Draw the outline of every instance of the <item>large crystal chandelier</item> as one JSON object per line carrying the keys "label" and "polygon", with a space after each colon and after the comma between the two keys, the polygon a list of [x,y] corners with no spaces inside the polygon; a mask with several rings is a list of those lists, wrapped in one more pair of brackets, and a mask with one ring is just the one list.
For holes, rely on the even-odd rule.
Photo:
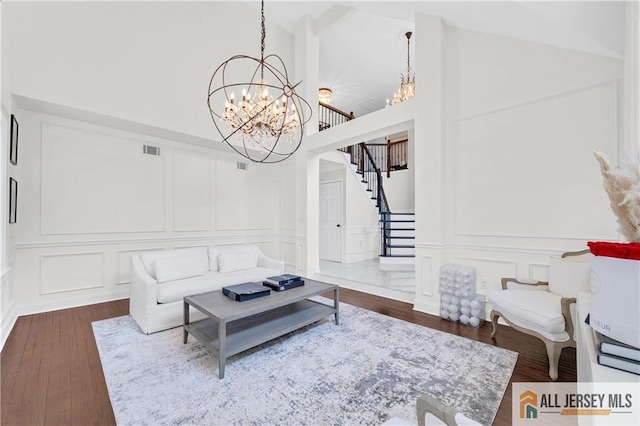
{"label": "large crystal chandelier", "polygon": [[[394,105],[402,102],[406,100],[411,99],[415,96],[415,74],[412,78],[411,74],[410,59],[410,39],[412,35],[412,32],[407,32],[405,35],[407,39],[407,71],[406,78],[401,73],[400,85],[399,90],[395,93],[390,105]],[[386,106],[390,106],[388,99]]]}
{"label": "large crystal chandelier", "polygon": [[[308,103],[296,93],[296,88],[301,82],[294,84],[290,83],[286,68],[281,58],[273,54],[264,56],[266,32],[263,0],[261,10],[261,55],[259,59],[244,55],[236,55],[221,64],[212,75],[209,86],[207,103],[215,126],[225,142],[238,153],[252,161],[263,163],[275,163],[290,157],[300,147],[305,125],[310,119],[311,109]],[[230,82],[226,75],[239,79],[239,82]],[[241,91],[241,99],[237,100],[234,90]]]}

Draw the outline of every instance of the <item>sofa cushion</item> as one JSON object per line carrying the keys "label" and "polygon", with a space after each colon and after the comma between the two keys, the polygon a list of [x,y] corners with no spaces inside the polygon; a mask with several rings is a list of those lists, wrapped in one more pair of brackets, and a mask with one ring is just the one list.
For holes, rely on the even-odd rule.
{"label": "sofa cushion", "polygon": [[550,292],[535,290],[495,290],[489,292],[487,297],[494,310],[500,312],[513,323],[534,331],[552,340],[561,342],[570,339],[565,330],[565,321],[561,309],[561,296]]}
{"label": "sofa cushion", "polygon": [[[242,244],[244,245],[232,245],[226,246],[208,247],[208,253],[209,271],[219,271],[219,255],[225,253],[236,253],[241,252],[254,253],[257,259],[260,253],[260,252],[257,246]],[[257,265],[257,260],[255,266]]]}
{"label": "sofa cushion", "polygon": [[176,280],[203,275],[204,273],[201,260],[198,255],[190,254],[185,254],[181,256],[164,257],[155,260],[154,265],[156,276],[158,283]]}
{"label": "sofa cushion", "polygon": [[281,272],[275,269],[258,267],[250,269],[226,273],[222,273],[215,271],[211,271],[201,276],[162,283],[157,285],[157,299],[158,303],[169,303],[182,301],[185,296],[207,292],[209,291],[220,290],[223,286],[237,284],[245,282],[261,282],[269,276],[277,275]]}
{"label": "sofa cushion", "polygon": [[564,258],[556,257],[551,257],[550,261],[549,280],[549,291],[556,294],[566,297],[576,297],[579,292],[590,292],[591,271],[590,267],[591,255],[585,256],[573,256]]}
{"label": "sofa cushion", "polygon": [[192,248],[183,248],[166,250],[150,251],[152,252],[143,253],[140,258],[147,272],[152,278],[157,279],[155,268],[155,264],[156,260],[161,259],[170,258],[178,256],[191,255],[198,259],[203,274],[209,270],[208,259],[208,252],[206,247],[194,247]]}
{"label": "sofa cushion", "polygon": [[239,250],[240,251],[223,252],[218,255],[219,272],[224,273],[249,269],[257,267],[258,260],[258,256],[255,251]]}

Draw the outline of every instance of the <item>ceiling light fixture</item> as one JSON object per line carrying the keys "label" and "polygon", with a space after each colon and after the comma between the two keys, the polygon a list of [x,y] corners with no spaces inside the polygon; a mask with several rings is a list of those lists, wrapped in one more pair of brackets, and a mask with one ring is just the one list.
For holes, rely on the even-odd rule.
{"label": "ceiling light fixture", "polygon": [[[311,109],[307,101],[296,93],[296,88],[301,82],[291,84],[283,61],[277,54],[264,55],[266,36],[264,6],[264,0],[262,0],[261,15],[261,54],[260,59],[244,55],[236,55],[221,64],[214,72],[210,80],[207,101],[213,122],[225,142],[238,153],[253,162],[266,163],[276,163],[286,159],[296,152],[302,142],[304,127],[311,117]],[[241,100],[236,102],[234,89],[241,91]],[[226,76],[233,76],[236,80],[230,81]]]}
{"label": "ceiling light fixture", "polygon": [[328,88],[324,87],[323,87],[319,89],[319,101],[325,104],[329,104],[332,100],[332,90]]}
{"label": "ceiling light fixture", "polygon": [[405,35],[407,39],[407,70],[406,79],[401,73],[400,87],[396,93],[395,93],[390,105],[388,99],[386,102],[386,107],[400,103],[406,100],[411,99],[415,96],[415,75],[411,78],[410,55],[410,39],[412,35],[412,32],[407,32]]}

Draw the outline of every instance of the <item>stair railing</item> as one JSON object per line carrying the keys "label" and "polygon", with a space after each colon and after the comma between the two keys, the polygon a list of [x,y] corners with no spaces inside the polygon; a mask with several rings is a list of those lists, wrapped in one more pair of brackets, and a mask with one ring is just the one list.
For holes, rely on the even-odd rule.
{"label": "stair railing", "polygon": [[335,126],[342,124],[355,118],[353,112],[347,113],[336,108],[323,102],[319,102],[318,115],[319,132]]}

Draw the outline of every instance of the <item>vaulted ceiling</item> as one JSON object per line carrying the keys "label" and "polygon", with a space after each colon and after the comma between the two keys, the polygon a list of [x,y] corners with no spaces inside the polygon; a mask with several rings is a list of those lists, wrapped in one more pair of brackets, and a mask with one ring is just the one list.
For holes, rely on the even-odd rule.
{"label": "vaulted ceiling", "polygon": [[[326,17],[334,7],[351,8],[351,13],[320,35],[320,84],[333,90],[333,105],[348,112],[353,111],[357,117],[384,107],[385,100],[391,97],[398,86],[400,74],[406,71],[406,31],[413,30],[415,13],[419,12],[443,17],[445,25],[617,58],[624,57],[624,2],[608,1],[557,1],[535,2],[512,1],[296,1],[266,1],[265,8],[266,19],[294,35],[296,22],[306,15],[315,19]],[[259,10],[260,2],[250,1],[251,6]],[[411,54],[414,59],[413,45],[411,41]]]}

